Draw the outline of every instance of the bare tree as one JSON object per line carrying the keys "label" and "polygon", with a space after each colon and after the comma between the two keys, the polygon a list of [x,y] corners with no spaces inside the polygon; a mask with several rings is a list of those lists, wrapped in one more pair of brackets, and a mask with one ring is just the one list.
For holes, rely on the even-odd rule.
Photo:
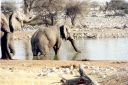
{"label": "bare tree", "polygon": [[35,14],[40,16],[37,18],[42,20],[44,24],[49,25],[54,25],[55,24],[56,16],[58,12],[63,10],[65,6],[65,1],[67,0],[24,0],[24,9],[25,13],[32,11],[35,13],[37,13]]}
{"label": "bare tree", "polygon": [[65,1],[63,0],[40,0],[40,2],[37,2],[35,5],[35,10],[38,14],[40,11],[40,17],[41,15],[42,19],[46,25],[50,24],[48,25],[54,25],[55,23],[56,17],[58,12],[63,10],[65,6]]}
{"label": "bare tree", "polygon": [[58,13],[64,11],[62,12],[66,12],[66,16],[69,16],[71,19],[71,21],[73,25],[75,24],[75,20],[78,15],[86,14],[88,8],[88,4],[85,1],[81,2],[73,0],[24,0],[24,10],[26,13],[32,11],[38,15],[37,20],[43,22],[43,24],[46,24],[46,26],[50,25],[54,25],[56,22],[56,20]]}
{"label": "bare tree", "polygon": [[33,9],[34,5],[37,0],[24,0],[24,6],[23,4],[24,13],[26,14],[30,13]]}
{"label": "bare tree", "polygon": [[6,1],[4,2],[2,2],[1,5],[1,11],[6,14],[14,11],[17,9],[16,4],[15,2],[11,2],[7,1],[9,2]]}
{"label": "bare tree", "polygon": [[65,9],[66,10],[66,14],[69,18],[70,17],[72,25],[75,25],[75,19],[76,19],[78,15],[84,15],[82,14],[86,15],[88,11],[88,6],[89,6],[87,2],[83,1],[82,2],[71,0],[70,1],[67,5]]}
{"label": "bare tree", "polygon": [[113,10],[116,14],[116,10],[122,10],[126,11],[128,8],[128,3],[124,0],[111,0],[111,1],[106,3],[106,8],[105,6],[106,9],[104,10]]}

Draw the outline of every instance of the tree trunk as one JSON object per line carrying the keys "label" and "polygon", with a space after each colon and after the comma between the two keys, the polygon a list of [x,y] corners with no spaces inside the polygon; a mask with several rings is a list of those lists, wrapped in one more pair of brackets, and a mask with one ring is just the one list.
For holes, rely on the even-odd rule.
{"label": "tree trunk", "polygon": [[28,12],[28,5],[26,0],[24,0],[24,13],[27,14]]}
{"label": "tree trunk", "polygon": [[75,23],[76,15],[75,15],[71,17],[71,22],[74,27]]}

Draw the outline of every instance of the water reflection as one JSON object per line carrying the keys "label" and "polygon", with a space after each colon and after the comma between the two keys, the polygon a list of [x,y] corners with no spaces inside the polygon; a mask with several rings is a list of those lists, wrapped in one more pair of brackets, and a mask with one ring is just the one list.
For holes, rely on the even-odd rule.
{"label": "water reflection", "polygon": [[71,42],[65,41],[63,42],[59,52],[59,56],[54,56],[54,52],[55,51],[51,50],[49,56],[47,57],[42,57],[38,56],[34,57],[32,55],[30,42],[29,40],[27,41],[18,40],[14,41],[15,49],[16,49],[16,53],[14,57],[12,58],[17,59],[26,60],[30,60],[34,59],[35,60],[39,59],[44,60],[128,60],[128,39],[126,38],[119,38],[117,39],[94,39],[96,40],[92,39],[87,39],[83,40],[85,39],[76,40],[76,43],[78,47],[82,52],[83,53],[76,53],[70,43]]}
{"label": "water reflection", "polygon": [[[32,59],[32,55],[31,54],[33,54],[31,53],[30,41],[28,40],[28,41],[27,40],[23,41],[23,40],[16,40],[16,41],[14,41],[14,47],[16,51],[16,54],[14,55],[14,57],[13,57],[15,59],[29,60]],[[30,57],[31,56],[31,57]]]}

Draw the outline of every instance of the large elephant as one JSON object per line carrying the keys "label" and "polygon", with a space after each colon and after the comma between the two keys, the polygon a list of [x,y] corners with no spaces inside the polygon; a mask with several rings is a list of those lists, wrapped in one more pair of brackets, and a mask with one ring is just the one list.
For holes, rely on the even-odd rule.
{"label": "large elephant", "polygon": [[1,25],[1,29],[0,33],[1,37],[0,35],[1,43],[1,52],[2,56],[1,59],[12,59],[11,56],[9,48],[10,43],[9,45],[10,41],[9,43],[10,38],[9,40],[10,36],[10,31],[9,24],[7,19],[3,13],[1,13],[1,23],[0,21]]}
{"label": "large elephant", "polygon": [[1,47],[2,57],[0,58],[5,59],[12,59],[11,56],[11,52],[14,56],[15,52],[14,48],[13,43],[14,45],[13,41],[13,37],[14,31],[18,29],[22,29],[24,23],[32,21],[34,18],[35,17],[31,17],[30,15],[30,17],[26,15],[25,14],[18,11],[16,11],[11,14],[10,15],[8,19],[5,17],[3,13],[1,13],[1,19],[2,17],[1,22]]}
{"label": "large elephant", "polygon": [[68,27],[69,26],[63,25],[59,27],[52,26],[54,27],[48,28],[49,27],[43,28],[41,28],[37,30],[34,34],[31,39],[31,43],[33,56],[38,56],[40,52],[40,55],[47,56],[48,56],[49,51],[52,47],[54,49],[55,53],[55,55],[58,55],[58,52],[61,45],[63,39],[68,40],[70,41],[73,47],[76,52],[80,52],[76,47],[74,40],[71,35]]}

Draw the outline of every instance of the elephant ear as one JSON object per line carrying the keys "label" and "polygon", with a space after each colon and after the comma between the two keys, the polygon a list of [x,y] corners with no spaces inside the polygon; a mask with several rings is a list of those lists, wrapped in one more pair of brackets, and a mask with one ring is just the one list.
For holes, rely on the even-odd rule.
{"label": "elephant ear", "polygon": [[61,27],[60,25],[60,34],[62,38],[62,39],[66,39],[67,40],[70,35],[68,27],[66,25],[62,25]]}
{"label": "elephant ear", "polygon": [[21,30],[24,24],[24,22],[28,22],[32,20],[33,18],[26,15],[25,14],[18,11],[16,11],[12,13],[9,19],[9,21],[12,32],[15,30]]}
{"label": "elephant ear", "polygon": [[18,30],[22,28],[23,24],[21,18],[17,12],[14,12],[10,15],[9,20],[9,24],[11,32],[14,32],[14,30]]}
{"label": "elephant ear", "polygon": [[8,32],[10,32],[9,25],[7,19],[3,13],[1,13],[1,31]]}

